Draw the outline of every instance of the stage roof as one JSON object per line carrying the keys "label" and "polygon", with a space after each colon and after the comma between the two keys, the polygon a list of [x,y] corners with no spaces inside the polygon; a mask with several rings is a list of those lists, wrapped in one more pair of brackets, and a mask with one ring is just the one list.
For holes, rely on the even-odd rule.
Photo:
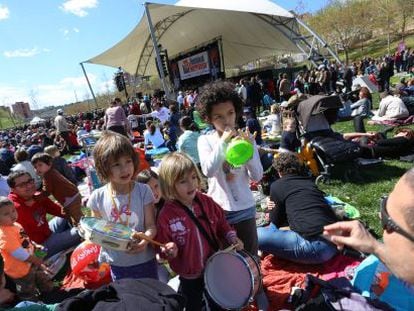
{"label": "stage roof", "polygon": [[[221,38],[223,51],[225,70],[230,69],[257,59],[276,54],[299,53],[299,49],[289,38],[289,29],[297,24],[294,17],[290,12],[270,1],[264,0],[182,0],[173,5],[147,3],[153,25],[156,29],[158,43],[168,50],[170,59],[182,52],[190,50],[216,38]],[[131,74],[144,75],[156,75],[155,54],[150,36],[147,19],[144,13],[138,25],[123,39],[115,45],[104,52],[86,61],[90,63],[118,67]],[[271,24],[275,22],[280,25],[276,28]]]}

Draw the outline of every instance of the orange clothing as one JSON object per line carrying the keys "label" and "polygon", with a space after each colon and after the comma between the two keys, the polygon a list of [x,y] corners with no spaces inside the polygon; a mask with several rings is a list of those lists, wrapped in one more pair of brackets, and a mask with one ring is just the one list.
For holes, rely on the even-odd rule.
{"label": "orange clothing", "polygon": [[0,226],[0,252],[3,257],[4,261],[4,272],[10,277],[14,279],[22,278],[28,274],[31,268],[31,264],[17,259],[11,254],[19,248],[24,248],[32,256],[34,252],[34,247],[31,242],[29,238],[20,224],[15,223],[11,226]]}

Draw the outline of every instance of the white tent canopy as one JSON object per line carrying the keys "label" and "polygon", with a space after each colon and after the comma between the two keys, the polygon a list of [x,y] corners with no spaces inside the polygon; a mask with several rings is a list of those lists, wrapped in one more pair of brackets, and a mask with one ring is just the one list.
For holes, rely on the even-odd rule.
{"label": "white tent canopy", "polygon": [[35,125],[46,122],[45,120],[37,116],[35,116],[30,122],[31,125]]}
{"label": "white tent canopy", "polygon": [[[216,38],[221,38],[224,60],[224,65],[226,70],[260,58],[273,55],[278,52],[282,54],[301,52],[291,39],[290,29],[297,29],[297,23],[294,16],[289,12],[269,0],[182,0],[173,5],[146,3],[151,17],[158,43],[168,50],[170,59],[182,52],[190,50]],[[103,53],[90,59],[85,62],[116,67],[122,67],[123,71],[141,76],[157,74],[155,63],[155,53],[149,30],[147,18],[144,14],[138,25],[121,41]],[[275,27],[276,22],[279,26]]]}

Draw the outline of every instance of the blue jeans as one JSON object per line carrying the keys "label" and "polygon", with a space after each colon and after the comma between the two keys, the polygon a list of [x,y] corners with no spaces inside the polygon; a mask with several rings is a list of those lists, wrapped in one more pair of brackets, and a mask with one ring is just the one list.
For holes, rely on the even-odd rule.
{"label": "blue jeans", "polygon": [[279,230],[272,222],[269,226],[257,228],[258,232],[259,249],[272,254],[278,257],[291,261],[304,264],[319,264],[327,261],[337,254],[337,249],[335,245],[321,237],[317,237],[306,239],[295,232],[290,230]]}
{"label": "blue jeans", "polygon": [[49,227],[52,232],[50,236],[43,244],[47,249],[47,257],[50,257],[59,252],[80,244],[81,240],[76,227],[71,227],[66,219],[58,217],[54,217],[49,223]]}

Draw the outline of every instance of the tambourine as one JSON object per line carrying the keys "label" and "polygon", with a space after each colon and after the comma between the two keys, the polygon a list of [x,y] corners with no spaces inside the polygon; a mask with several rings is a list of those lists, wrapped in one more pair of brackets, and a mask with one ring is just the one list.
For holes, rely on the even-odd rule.
{"label": "tambourine", "polygon": [[160,246],[164,246],[164,244],[155,241],[143,234],[141,234],[126,226],[121,224],[108,221],[100,218],[90,217],[83,217],[80,221],[80,229],[79,231],[82,237],[86,240],[106,248],[121,251],[128,251],[131,247],[131,243],[141,239],[146,240],[151,243]]}

